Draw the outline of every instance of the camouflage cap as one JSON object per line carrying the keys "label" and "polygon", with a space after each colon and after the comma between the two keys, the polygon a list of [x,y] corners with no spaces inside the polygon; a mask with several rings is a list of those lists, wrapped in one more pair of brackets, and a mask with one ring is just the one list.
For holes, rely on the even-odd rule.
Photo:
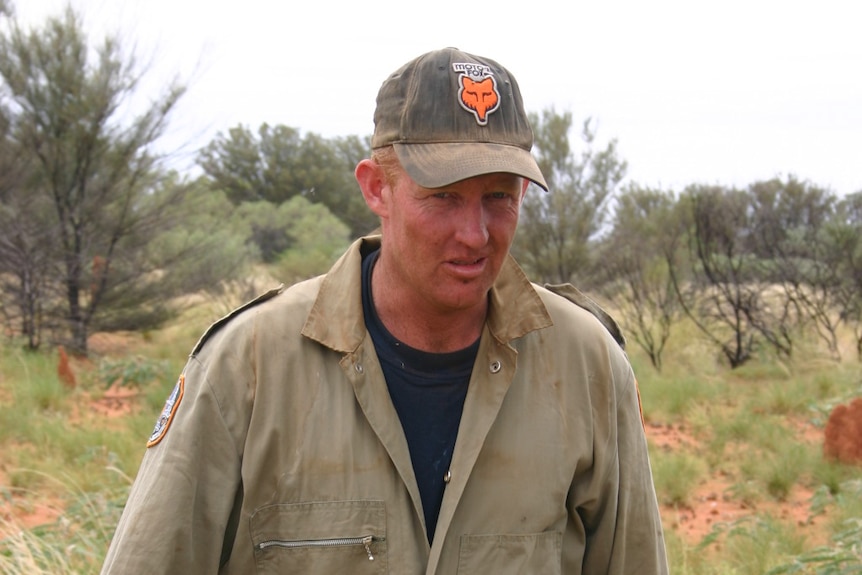
{"label": "camouflage cap", "polygon": [[484,174],[499,172],[512,173],[526,178],[547,190],[548,186],[532,154],[533,133],[526,115],[518,85],[514,77],[495,61],[450,48],[424,54],[402,66],[384,82],[378,93],[372,148],[392,145],[404,169],[416,183],[426,188],[442,187],[464,179]]}

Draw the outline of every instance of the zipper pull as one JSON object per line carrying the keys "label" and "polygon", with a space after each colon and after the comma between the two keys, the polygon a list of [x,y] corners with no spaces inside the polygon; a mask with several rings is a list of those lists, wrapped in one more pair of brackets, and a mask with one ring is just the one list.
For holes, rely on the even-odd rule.
{"label": "zipper pull", "polygon": [[373,561],[374,557],[371,550],[371,545],[373,541],[373,536],[368,536],[362,537],[362,543],[368,556],[369,561]]}

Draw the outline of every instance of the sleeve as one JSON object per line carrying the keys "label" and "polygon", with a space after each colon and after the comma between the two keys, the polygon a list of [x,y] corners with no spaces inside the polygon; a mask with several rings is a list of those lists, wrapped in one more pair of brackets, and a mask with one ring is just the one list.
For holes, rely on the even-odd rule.
{"label": "sleeve", "polygon": [[584,523],[586,540],[582,571],[586,575],[613,574],[666,575],[668,571],[665,544],[659,509],[653,482],[641,412],[637,382],[623,353],[619,355],[611,392],[607,398],[606,413],[608,421],[599,425],[608,427],[601,435],[604,441],[596,444],[595,460],[599,470],[591,487],[596,495],[590,507],[578,510]]}
{"label": "sleeve", "polygon": [[131,573],[196,575],[217,573],[232,513],[240,488],[240,445],[234,427],[229,424],[234,415],[224,413],[222,403],[206,378],[206,371],[193,357],[186,366],[155,427],[101,571],[103,575],[126,575]]}

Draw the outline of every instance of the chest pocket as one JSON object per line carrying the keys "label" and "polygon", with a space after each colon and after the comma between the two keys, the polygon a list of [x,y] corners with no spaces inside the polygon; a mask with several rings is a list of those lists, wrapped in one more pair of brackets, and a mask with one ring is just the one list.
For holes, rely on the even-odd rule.
{"label": "chest pocket", "polygon": [[459,554],[458,575],[488,574],[501,575],[559,575],[561,571],[561,561],[562,533],[553,531],[531,534],[469,535],[462,535]]}
{"label": "chest pocket", "polygon": [[258,574],[307,573],[348,573],[358,575],[374,575],[388,573],[385,524],[385,509],[383,501],[342,501],[271,505],[256,510],[249,519],[256,566]]}

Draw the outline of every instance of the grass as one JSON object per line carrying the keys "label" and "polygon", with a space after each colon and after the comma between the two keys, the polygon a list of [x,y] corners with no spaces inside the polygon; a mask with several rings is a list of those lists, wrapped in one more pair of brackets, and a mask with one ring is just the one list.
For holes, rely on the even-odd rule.
{"label": "grass", "polygon": [[[6,476],[6,481],[11,488],[33,491],[38,490],[51,497],[64,495],[62,486],[46,480],[60,471],[85,491],[95,491],[105,487],[118,487],[116,474],[105,479],[103,470],[112,466],[133,476],[142,455],[142,440],[152,427],[153,414],[133,416],[121,421],[113,421],[92,412],[91,399],[107,386],[105,382],[81,377],[79,387],[73,390],[67,389],[59,382],[56,371],[56,357],[52,354],[33,354],[7,345],[1,349],[0,364],[2,388],[0,395],[10,400],[0,402],[0,469]],[[78,371],[83,375],[93,375],[86,364],[79,364]]]}
{"label": "grass", "polygon": [[693,492],[705,476],[707,472],[707,466],[702,459],[684,452],[670,452],[651,450],[651,463],[655,487],[660,503],[671,506],[687,505],[692,503]]}
{"label": "grass", "polygon": [[787,561],[787,557],[794,557],[805,551],[805,538],[794,530],[792,526],[768,516],[755,516],[738,522],[732,525],[725,539],[722,553],[728,566],[733,572],[742,575],[761,575]]}
{"label": "grass", "polygon": [[[636,349],[629,349],[640,387],[647,430],[670,429],[686,434],[685,443],[660,447],[650,442],[653,476],[660,501],[666,510],[693,508],[702,503],[704,486],[719,490],[718,497],[751,510],[744,518],[717,522],[700,539],[693,539],[666,521],[669,560],[673,575],[726,575],[800,573],[823,575],[840,571],[862,574],[862,473],[859,468],[823,460],[819,440],[829,412],[837,405],[862,394],[859,364],[854,358],[834,363],[800,350],[797,362],[766,357],[732,371],[691,332],[671,341],[659,374]],[[206,326],[224,313],[223,304],[191,308],[181,319],[158,333],[130,334],[121,352],[73,363],[79,385],[69,390],[58,381],[55,352],[28,353],[12,342],[0,347],[0,575],[97,573],[153,424],[189,352]],[[135,391],[134,410],[121,418],[100,415],[92,407],[112,383]],[[799,492],[812,494],[805,510],[815,526],[800,524],[778,513]],[[48,503],[55,510],[40,524],[22,528],[18,520]]]}
{"label": "grass", "polygon": [[7,575],[67,575],[97,572],[100,566],[128,492],[126,488],[114,489],[88,490],[68,482],[61,482],[48,475],[45,482],[61,484],[59,490],[72,495],[66,504],[57,508],[57,520],[31,529],[22,529],[17,523],[0,518],[0,573]]}
{"label": "grass", "polygon": [[[660,502],[671,509],[695,509],[706,488],[716,489],[716,477],[721,479],[720,497],[752,511],[742,519],[712,524],[712,530],[699,540],[691,540],[671,521],[666,521],[669,560],[673,575],[728,575],[777,573],[862,573],[862,484],[860,468],[823,460],[822,453],[822,432],[832,408],[862,394],[859,362],[854,358],[839,363],[825,360],[811,350],[798,350],[797,361],[765,357],[734,370],[726,368],[690,333],[675,341],[686,341],[686,346],[670,345],[661,374],[653,371],[637,350],[629,350],[639,381],[647,425],[687,430],[689,440],[661,450],[651,444],[653,475]],[[800,520],[781,512],[794,497],[813,492]],[[847,553],[855,553],[855,559],[847,560]]]}

